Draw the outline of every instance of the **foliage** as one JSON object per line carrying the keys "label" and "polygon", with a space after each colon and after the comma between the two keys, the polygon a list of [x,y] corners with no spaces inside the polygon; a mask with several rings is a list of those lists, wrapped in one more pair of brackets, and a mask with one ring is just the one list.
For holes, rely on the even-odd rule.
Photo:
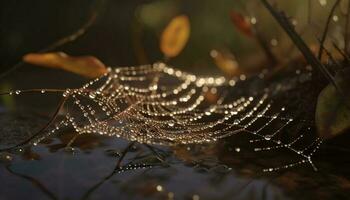
{"label": "foliage", "polygon": [[167,27],[164,30],[161,37],[160,42],[160,48],[164,55],[169,58],[177,56],[182,50],[185,46],[187,42],[190,35],[190,22],[187,16],[183,15],[180,15],[171,20]]}
{"label": "foliage", "polygon": [[33,53],[25,55],[23,58],[24,61],[28,63],[45,67],[61,69],[78,74],[85,77],[92,78],[96,78],[101,76],[107,72],[105,65],[101,61],[96,58],[92,56],[85,56],[73,57],[66,54],[62,52],[58,52],[56,53],[49,53],[37,54]]}
{"label": "foliage", "polygon": [[338,72],[335,78],[335,80],[343,92],[341,96],[334,86],[335,85],[330,84],[322,90],[318,97],[317,108],[316,107],[315,119],[318,130],[319,135],[324,138],[331,138],[343,133],[350,128],[350,96],[349,92],[350,80],[350,69],[348,69]]}

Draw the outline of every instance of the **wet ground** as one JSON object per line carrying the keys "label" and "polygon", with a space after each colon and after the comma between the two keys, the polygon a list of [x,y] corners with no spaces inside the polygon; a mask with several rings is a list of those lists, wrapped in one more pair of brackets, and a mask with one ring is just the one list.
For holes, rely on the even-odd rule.
{"label": "wet ground", "polygon": [[[203,145],[185,145],[170,147],[139,144],[130,142],[119,138],[102,136],[93,134],[79,136],[70,149],[65,147],[75,133],[68,129],[64,131],[58,136],[50,138],[35,146],[24,147],[11,152],[1,152],[0,157],[0,199],[66,199],[201,199],[348,199],[350,188],[350,161],[348,157],[349,150],[346,145],[349,139],[346,135],[323,144],[313,159],[319,171],[314,171],[312,167],[308,164],[271,172],[262,172],[265,168],[278,166],[298,159],[296,155],[288,151],[278,150],[265,153],[254,152],[254,146],[248,142],[250,138],[245,135],[237,135],[213,144]],[[1,114],[1,130],[0,145],[4,147],[22,141],[42,126],[49,118],[47,113],[53,110],[51,103],[55,103],[55,97],[43,102],[41,107],[35,106],[38,102],[28,97],[16,101],[20,105],[25,104],[33,105],[28,108],[19,106],[13,110],[3,107]]]}

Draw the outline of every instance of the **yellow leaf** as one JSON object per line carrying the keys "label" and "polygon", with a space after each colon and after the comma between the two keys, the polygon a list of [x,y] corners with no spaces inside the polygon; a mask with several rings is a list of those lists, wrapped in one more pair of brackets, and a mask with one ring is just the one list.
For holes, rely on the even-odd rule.
{"label": "yellow leaf", "polygon": [[212,58],[213,58],[216,65],[227,75],[233,77],[231,76],[235,76],[241,74],[241,70],[239,68],[238,62],[237,62],[232,54],[228,52],[221,52],[217,50],[211,50],[210,54]]}
{"label": "yellow leaf", "polygon": [[85,56],[73,57],[66,54],[62,52],[55,52],[51,53],[33,53],[27,54],[23,57],[23,61],[32,64],[44,67],[62,69],[66,71],[72,72],[85,77],[92,78],[100,77],[107,72],[107,69],[103,63],[98,59],[92,56]]}
{"label": "yellow leaf", "polygon": [[166,57],[174,57],[178,55],[182,50],[185,46],[189,38],[190,34],[190,23],[188,17],[185,15],[180,15],[171,20],[170,22],[164,30],[161,36],[160,47],[161,50]]}

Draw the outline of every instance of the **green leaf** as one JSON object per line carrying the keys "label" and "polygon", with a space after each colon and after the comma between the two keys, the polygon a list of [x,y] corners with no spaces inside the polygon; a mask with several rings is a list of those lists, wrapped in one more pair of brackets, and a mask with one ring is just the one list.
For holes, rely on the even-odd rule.
{"label": "green leaf", "polygon": [[317,107],[316,108],[315,119],[319,137],[328,139],[343,133],[350,128],[350,93],[348,92],[350,88],[350,67],[336,74],[335,80],[339,86],[343,94],[341,96],[333,84],[330,84],[322,90],[318,97]]}

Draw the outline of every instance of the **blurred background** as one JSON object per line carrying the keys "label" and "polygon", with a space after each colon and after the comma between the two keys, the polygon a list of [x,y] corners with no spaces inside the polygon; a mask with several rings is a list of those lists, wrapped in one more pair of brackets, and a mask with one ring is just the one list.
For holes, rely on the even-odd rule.
{"label": "blurred background", "polygon": [[[114,67],[147,64],[165,60],[160,48],[160,39],[163,31],[172,19],[180,15],[186,15],[190,22],[190,37],[184,49],[177,56],[165,61],[176,68],[202,75],[238,75],[228,73],[225,67],[230,66],[239,69],[240,73],[257,73],[265,69],[271,69],[274,65],[282,68],[296,59],[300,59],[300,54],[283,31],[263,6],[259,0],[125,0],[121,1],[111,0],[0,0],[0,74],[4,73],[21,61],[24,55],[45,49],[55,42],[75,32],[87,23],[91,22],[92,16],[97,15],[96,19],[86,30],[85,34],[52,51],[62,51],[72,56],[92,55],[101,60],[105,65]],[[162,194],[158,189],[158,184],[163,184],[164,195],[174,194],[194,200],[198,192],[208,199],[229,199],[233,193],[242,199],[260,199],[261,195],[269,199],[288,199],[276,185],[282,185],[288,193],[306,199],[317,192],[319,199],[347,196],[345,190],[349,189],[349,181],[338,176],[313,173],[302,168],[299,173],[287,173],[278,178],[264,179],[246,169],[246,163],[256,159],[255,154],[246,161],[241,159],[230,150],[223,150],[228,146],[224,143],[217,146],[211,146],[206,149],[175,149],[175,154],[183,154],[188,157],[188,152],[198,152],[193,157],[201,156],[207,153],[213,159],[195,169],[191,162],[175,166],[175,170],[152,171],[141,174],[136,173],[126,174],[102,187],[95,198],[125,196],[139,194],[143,197]],[[67,156],[66,152],[58,150],[64,147],[69,138],[52,141],[34,148],[34,153],[29,150],[28,156],[13,165],[13,170],[36,177],[51,189],[62,199],[78,198],[105,175],[115,163],[115,156],[111,150],[119,149],[127,143],[108,138],[96,138],[90,136],[77,145],[85,153],[78,156]],[[21,140],[16,135],[30,134],[33,127],[23,126],[29,123],[38,126],[45,123],[48,117],[47,113],[53,111],[62,95],[40,95],[1,96],[0,101],[0,124],[3,128],[2,137],[6,139],[14,137],[14,141]],[[306,41],[310,47],[316,51],[329,13],[336,0],[271,0],[279,9],[287,13],[296,29]],[[87,80],[81,76],[61,70],[37,67],[29,64],[21,64],[20,67],[0,79],[0,91],[35,88],[78,88]],[[25,179],[3,167],[0,171],[0,178],[7,187],[0,187],[0,194],[19,199],[27,198],[27,193],[42,198],[41,193],[30,186]],[[325,44],[329,51],[333,51],[332,42],[344,49],[344,27],[349,0],[342,0],[331,19],[329,34]],[[328,171],[349,174],[344,160],[335,171],[328,163],[323,164]],[[21,112],[25,106],[31,115],[10,115],[8,110]],[[238,166],[238,172],[225,176],[229,166]],[[247,33],[243,27],[254,26],[253,34]],[[227,164],[217,167],[218,159]],[[305,196],[305,190],[312,190],[309,196]],[[211,172],[207,174],[202,173],[207,167]],[[216,166],[215,171],[206,166]],[[271,180],[275,181],[275,186],[270,184]],[[257,159],[266,161],[264,156]],[[345,187],[333,187],[337,184]],[[331,155],[334,160],[339,158]],[[141,188],[136,194],[135,189]],[[35,158],[41,162],[34,162]],[[173,189],[168,191],[164,188]]]}
{"label": "blurred background", "polygon": [[[98,18],[82,37],[57,49],[72,55],[94,55],[109,66],[128,66],[154,62],[164,59],[159,49],[159,39],[162,32],[171,19],[178,15],[183,14],[188,16],[191,24],[191,31],[190,38],[186,46],[179,56],[168,62],[174,66],[197,73],[221,74],[221,72],[216,66],[215,61],[210,53],[214,50],[221,52],[228,53],[236,59],[240,68],[268,67],[265,55],[261,47],[255,38],[246,35],[237,29],[231,19],[232,13],[244,16],[246,20],[255,25],[256,30],[277,58],[291,57],[291,52],[295,53],[290,42],[270,15],[258,0],[237,1],[233,0],[223,0],[219,2],[210,0],[193,0],[189,1],[177,0],[133,0],[123,1],[99,0],[47,1],[43,0],[25,1],[4,0],[0,2],[0,51],[1,59],[0,63],[2,72],[19,62],[24,54],[34,52],[44,48],[55,41],[76,31],[88,21],[93,12],[98,12]],[[276,5],[290,16],[295,27],[312,46],[317,44],[316,38],[322,33],[327,15],[334,2],[327,0],[297,0],[291,1],[275,0]],[[342,38],[343,17],[339,17],[348,6],[342,5],[343,11],[339,9],[333,17],[334,24],[331,30],[331,36],[335,39],[339,46],[344,46]],[[14,73],[20,73],[24,69],[20,69]],[[30,68],[30,65],[22,68]]]}
{"label": "blurred background", "polygon": [[[190,34],[189,39],[182,51],[177,56],[165,61],[174,67],[200,75],[216,75],[235,76],[241,73],[254,74],[258,73],[265,69],[271,69],[275,66],[283,67],[288,65],[304,67],[294,63],[302,58],[297,50],[286,35],[259,0],[222,0],[218,2],[210,0],[130,0],[126,1],[98,0],[47,1],[43,0],[24,1],[12,0],[2,0],[0,4],[0,73],[2,74],[20,63],[24,55],[41,51],[63,38],[72,35],[88,24],[84,33],[72,42],[68,42],[50,51],[62,51],[72,56],[90,55],[99,58],[105,65],[114,67],[147,64],[165,60],[160,48],[160,39],[163,31],[176,16],[183,15],[188,17],[190,24]],[[310,47],[316,51],[319,43],[316,39],[321,38],[329,13],[336,0],[298,0],[290,1],[276,0],[271,2],[278,8],[287,13],[296,29],[307,42]],[[0,78],[0,91],[6,91],[19,89],[40,88],[76,88],[85,83],[86,79],[78,75],[55,69],[44,68],[21,62],[20,66]],[[343,0],[332,16],[330,30],[325,45],[333,54],[332,41],[342,49],[344,45],[344,33],[346,14],[349,1]],[[43,103],[39,95],[25,97],[24,103],[10,96],[2,96],[0,101],[8,108],[17,108],[23,105],[30,107],[45,107],[51,100],[49,99]],[[51,104],[46,108],[52,108]]]}

